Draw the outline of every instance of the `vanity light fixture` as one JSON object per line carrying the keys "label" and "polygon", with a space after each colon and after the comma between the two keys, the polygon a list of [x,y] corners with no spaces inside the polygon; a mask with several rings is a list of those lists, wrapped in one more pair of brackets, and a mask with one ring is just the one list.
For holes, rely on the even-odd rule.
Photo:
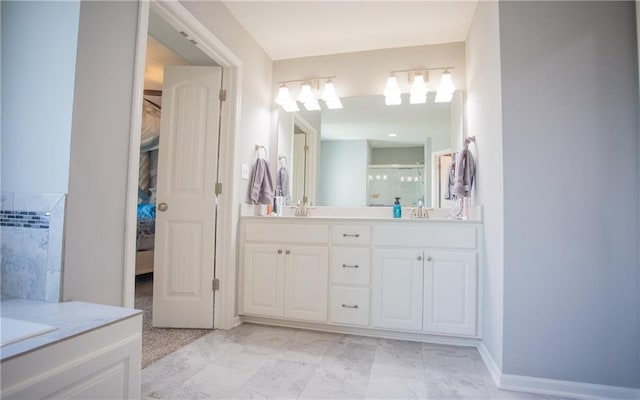
{"label": "vanity light fixture", "polygon": [[435,102],[449,102],[452,100],[453,94],[455,91],[455,87],[452,80],[450,72],[446,69],[442,74],[439,86],[436,95]]}
{"label": "vanity light fixture", "polygon": [[[320,104],[316,95],[319,90],[321,80],[326,80],[321,98],[324,102],[327,108],[331,110],[343,108],[340,98],[337,96],[334,84],[331,79],[336,77],[322,77],[300,80],[293,80],[281,82],[276,98],[274,100],[278,105],[282,106],[285,111],[290,112],[299,111],[298,102],[302,103],[305,109],[309,111],[321,110]],[[297,101],[290,96],[287,84],[300,83],[301,87],[297,97]]]}
{"label": "vanity light fixture", "polygon": [[397,105],[402,103],[401,95],[402,91],[399,85],[396,74],[403,73],[407,73],[409,85],[410,83],[409,98],[411,104],[421,104],[426,102],[428,91],[427,85],[428,79],[428,71],[435,70],[444,70],[436,96],[436,102],[451,102],[455,90],[449,70],[454,68],[449,66],[447,67],[437,67],[418,69],[390,71],[387,78],[387,82],[384,93],[386,105]]}

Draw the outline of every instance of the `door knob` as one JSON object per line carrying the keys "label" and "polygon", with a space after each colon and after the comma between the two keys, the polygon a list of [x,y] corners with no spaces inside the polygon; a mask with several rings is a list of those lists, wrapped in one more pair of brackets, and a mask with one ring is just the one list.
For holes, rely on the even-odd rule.
{"label": "door knob", "polygon": [[287,256],[288,255],[291,253],[290,250],[286,250],[285,252]]}
{"label": "door knob", "polygon": [[422,256],[417,256],[417,260],[420,261],[422,260]]}
{"label": "door knob", "polygon": [[426,259],[426,261],[432,261],[432,257],[431,256],[427,256]]}
{"label": "door knob", "polygon": [[158,211],[164,212],[165,211],[168,209],[168,205],[166,203],[162,202],[163,203],[159,203],[157,207]]}
{"label": "door knob", "polygon": [[282,249],[278,249],[277,252],[277,254],[282,254],[283,250],[282,252]]}

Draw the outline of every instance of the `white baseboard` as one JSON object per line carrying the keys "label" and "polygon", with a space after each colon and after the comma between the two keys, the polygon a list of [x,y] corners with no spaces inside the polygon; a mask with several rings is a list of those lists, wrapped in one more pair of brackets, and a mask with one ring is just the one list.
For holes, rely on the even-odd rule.
{"label": "white baseboard", "polygon": [[497,364],[495,360],[486,347],[484,342],[480,342],[477,348],[483,361],[488,369],[490,373],[493,380],[497,387],[500,387],[500,379],[502,374],[500,368]]}
{"label": "white baseboard", "polygon": [[640,389],[629,388],[595,384],[533,377],[507,374],[503,374],[494,359],[482,341],[478,346],[478,350],[495,383],[498,388],[505,390],[524,392],[555,396],[589,400],[598,399],[607,399],[636,400],[640,399]]}
{"label": "white baseboard", "polygon": [[515,375],[501,374],[499,389],[522,391],[541,394],[580,399],[614,399],[635,400],[640,399],[640,389],[628,388],[596,384],[532,377]]}

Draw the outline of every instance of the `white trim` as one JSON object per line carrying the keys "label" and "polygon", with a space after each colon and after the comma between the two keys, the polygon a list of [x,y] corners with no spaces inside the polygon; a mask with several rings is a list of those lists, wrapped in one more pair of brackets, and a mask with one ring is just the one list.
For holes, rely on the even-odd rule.
{"label": "white trim", "polygon": [[244,322],[304,329],[319,331],[357,335],[381,338],[403,340],[430,343],[471,347],[477,347],[481,341],[476,338],[470,338],[430,334],[418,332],[395,331],[338,325],[279,319],[245,315],[243,318]]}
{"label": "white trim", "polygon": [[122,303],[124,307],[133,308],[135,301],[135,280],[137,213],[139,161],[140,157],[139,153],[141,138],[140,132],[142,124],[142,113],[138,110],[142,109],[146,57],[149,5],[149,1],[140,1],[138,9],[138,29],[136,41],[132,95],[132,109],[129,140],[128,173],[125,212],[123,283]]}
{"label": "white trim", "polygon": [[[308,199],[309,202],[313,203],[317,203],[316,194],[316,174],[317,156],[319,143],[318,139],[317,131],[311,124],[298,114],[294,114],[293,123],[294,125],[298,124],[307,136],[307,145],[309,149],[306,160],[307,161],[306,170],[306,190],[304,194]],[[292,129],[293,132],[296,129]]]}
{"label": "white trim", "polygon": [[499,389],[512,390],[564,397],[568,397],[580,399],[640,399],[640,389],[628,388],[588,383],[541,378],[525,376],[502,374]]}
{"label": "white trim", "polygon": [[588,383],[515,375],[503,374],[483,342],[481,342],[477,347],[482,359],[489,371],[493,380],[499,389],[548,395],[581,399],[640,399],[640,389],[628,388]]}
{"label": "white trim", "polygon": [[[242,61],[179,2],[171,1],[152,0],[140,2],[140,6],[136,55],[136,72],[134,76],[133,103],[133,116],[138,119],[137,126],[132,117],[130,149],[139,149],[141,116],[137,110],[141,109],[144,80],[144,64],[146,56],[146,43],[148,31],[148,16],[150,8],[178,31],[183,31],[199,43],[198,47],[224,69],[222,87],[227,90],[227,101],[223,103],[221,115],[219,173],[221,180],[225,185],[225,190],[219,198],[217,227],[219,240],[216,244],[217,269],[216,276],[220,281],[220,290],[215,293],[214,328],[231,329],[235,324],[235,304],[236,238],[238,211],[233,209],[234,192],[232,183],[235,175],[234,161],[236,157],[235,139],[240,119],[242,76]],[[133,284],[135,275],[135,224],[129,224],[125,233],[125,260],[124,305],[133,307],[135,289]],[[137,190],[139,155],[135,150],[130,152],[128,182],[127,205],[137,205]],[[136,220],[135,212],[129,207],[126,214],[127,222]],[[138,64],[138,59],[142,59],[142,64]]]}
{"label": "white trim", "polygon": [[496,386],[499,387],[500,385],[500,379],[501,373],[500,369],[494,359],[485,345],[482,341],[477,348],[482,359],[485,365],[489,371],[492,378]]}

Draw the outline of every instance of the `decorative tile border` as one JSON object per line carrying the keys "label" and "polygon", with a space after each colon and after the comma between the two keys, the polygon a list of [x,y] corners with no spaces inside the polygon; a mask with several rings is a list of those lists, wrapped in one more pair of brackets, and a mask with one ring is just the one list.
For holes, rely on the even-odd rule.
{"label": "decorative tile border", "polygon": [[50,213],[42,211],[27,211],[3,210],[0,213],[0,226],[7,227],[17,227],[41,229],[49,229],[49,221]]}

